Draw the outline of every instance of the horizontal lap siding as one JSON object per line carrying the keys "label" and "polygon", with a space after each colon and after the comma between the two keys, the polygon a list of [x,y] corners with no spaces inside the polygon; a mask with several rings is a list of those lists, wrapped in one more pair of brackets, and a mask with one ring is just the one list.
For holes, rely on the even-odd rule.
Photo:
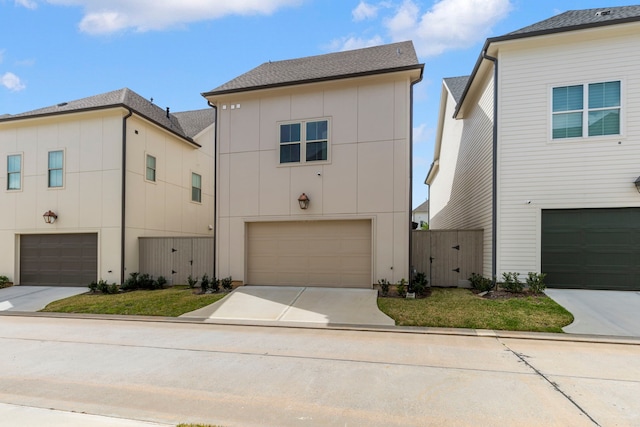
{"label": "horizontal lap siding", "polygon": [[[540,213],[541,209],[640,206],[640,199],[632,184],[640,172],[638,165],[640,126],[640,57],[637,48],[640,36],[633,34],[612,36],[604,33],[583,36],[583,40],[567,39],[567,43],[559,43],[562,37],[556,37],[557,44],[547,43],[543,46],[520,46],[516,49],[504,48],[501,53],[499,141],[499,216],[498,275],[502,271],[538,271],[540,267]],[[624,135],[576,140],[550,140],[550,91],[552,87],[573,84],[585,84],[613,80],[622,80],[623,90],[623,116]]]}

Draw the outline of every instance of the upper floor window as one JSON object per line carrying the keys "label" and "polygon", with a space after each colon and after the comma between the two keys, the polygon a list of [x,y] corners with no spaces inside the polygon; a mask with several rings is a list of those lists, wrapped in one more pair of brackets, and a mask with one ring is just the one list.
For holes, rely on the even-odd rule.
{"label": "upper floor window", "polygon": [[201,175],[194,173],[192,173],[192,201],[196,202],[201,203],[202,193],[202,182]]}
{"label": "upper floor window", "polygon": [[63,151],[52,151],[48,153],[48,187],[50,188],[63,187],[63,166],[64,160]]}
{"label": "upper floor window", "polygon": [[[553,88],[552,99],[552,139],[573,138],[587,136],[619,135],[621,127],[621,81],[612,81],[582,85],[576,85]],[[587,100],[586,107],[584,100]]]}
{"label": "upper floor window", "polygon": [[7,190],[21,190],[21,178],[22,158],[21,154],[7,156]]}
{"label": "upper floor window", "polygon": [[282,124],[280,126],[280,163],[298,163],[320,161],[326,161],[328,157],[329,131],[329,125],[328,120],[318,120],[314,121],[304,121]]}
{"label": "upper floor window", "polygon": [[149,181],[155,182],[156,180],[156,159],[154,156],[148,155],[146,157],[146,179]]}

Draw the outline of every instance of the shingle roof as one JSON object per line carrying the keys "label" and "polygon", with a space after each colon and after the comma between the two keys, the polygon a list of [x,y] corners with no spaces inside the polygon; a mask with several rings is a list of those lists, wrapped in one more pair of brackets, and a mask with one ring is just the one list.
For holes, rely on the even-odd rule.
{"label": "shingle roof", "polygon": [[412,41],[406,41],[391,44],[354,50],[288,60],[269,62],[263,64],[202,95],[204,96],[245,91],[263,88],[283,86],[310,82],[330,80],[360,75],[375,74],[403,69],[421,69]]}
{"label": "shingle roof", "polygon": [[568,11],[507,34],[503,37],[526,35],[524,36],[530,36],[542,32],[551,32],[566,31],[586,27],[594,26],[611,25],[627,21],[634,21],[640,19],[640,6],[623,6],[621,7],[606,7],[595,9],[573,10]]}
{"label": "shingle roof", "polygon": [[429,212],[429,200],[427,200],[414,209],[413,208],[413,212]]}
{"label": "shingle roof", "polygon": [[[129,108],[141,116],[174,133],[181,137],[189,140],[207,126],[214,122],[214,113],[212,109],[191,111],[175,114],[169,114],[163,109],[129,89],[125,88],[109,92],[68,102],[64,102],[51,106],[19,114],[2,116],[0,122],[6,121],[77,112],[117,107],[122,106]],[[208,116],[204,111],[210,112]]]}
{"label": "shingle roof", "polygon": [[460,100],[462,95],[471,76],[462,76],[460,77],[444,78],[445,83],[452,95],[457,104]]}

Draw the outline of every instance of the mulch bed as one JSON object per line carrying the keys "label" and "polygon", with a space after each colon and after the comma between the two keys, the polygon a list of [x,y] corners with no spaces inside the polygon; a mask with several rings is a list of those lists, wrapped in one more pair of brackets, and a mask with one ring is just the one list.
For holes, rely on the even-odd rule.
{"label": "mulch bed", "polygon": [[498,300],[502,300],[516,298],[541,297],[546,297],[544,293],[536,294],[526,289],[519,293],[506,291],[507,290],[498,289],[500,290],[492,290],[481,296],[480,296],[481,292],[477,290],[470,290],[475,294],[484,299]]}

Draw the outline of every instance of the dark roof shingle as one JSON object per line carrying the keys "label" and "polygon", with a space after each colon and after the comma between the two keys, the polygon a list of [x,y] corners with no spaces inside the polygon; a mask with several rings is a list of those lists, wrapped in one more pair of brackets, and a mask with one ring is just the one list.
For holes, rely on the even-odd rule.
{"label": "dark roof shingle", "polygon": [[202,95],[204,96],[245,91],[268,87],[284,86],[302,83],[343,78],[350,76],[379,73],[396,69],[421,69],[412,41],[396,43],[354,50],[288,60],[269,62],[263,64]]}
{"label": "dark roof shingle", "polygon": [[451,93],[456,103],[459,102],[471,76],[463,76],[459,77],[445,78],[444,81],[446,85]]}

